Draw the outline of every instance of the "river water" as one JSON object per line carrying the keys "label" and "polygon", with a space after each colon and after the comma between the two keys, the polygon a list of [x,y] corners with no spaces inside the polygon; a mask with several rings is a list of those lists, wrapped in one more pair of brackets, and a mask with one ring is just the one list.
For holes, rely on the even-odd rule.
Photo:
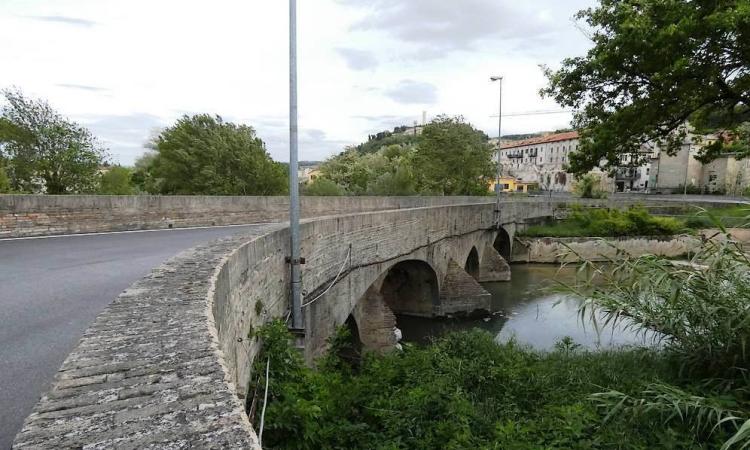
{"label": "river water", "polygon": [[547,288],[554,284],[554,280],[572,281],[575,275],[573,266],[562,269],[557,265],[549,264],[512,265],[511,282],[483,283],[484,288],[492,294],[493,314],[471,319],[432,319],[403,316],[397,316],[398,327],[402,330],[404,342],[426,343],[433,337],[452,331],[480,328],[495,334],[498,343],[513,337],[519,342],[540,350],[549,350],[564,337],[571,337],[575,343],[590,349],[606,348],[626,345],[635,346],[653,346],[653,334],[636,332],[632,327],[621,326],[600,328],[598,334],[591,320],[582,321],[578,313],[578,301],[569,295],[551,292]]}

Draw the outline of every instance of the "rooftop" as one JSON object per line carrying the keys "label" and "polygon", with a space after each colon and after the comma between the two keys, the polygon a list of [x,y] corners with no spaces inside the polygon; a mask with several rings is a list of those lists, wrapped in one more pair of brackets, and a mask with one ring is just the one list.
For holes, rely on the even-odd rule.
{"label": "rooftop", "polygon": [[579,136],[577,131],[552,134],[546,136],[522,140],[506,144],[501,147],[501,149],[506,149],[529,146],[529,145],[533,145],[549,143],[577,139]]}

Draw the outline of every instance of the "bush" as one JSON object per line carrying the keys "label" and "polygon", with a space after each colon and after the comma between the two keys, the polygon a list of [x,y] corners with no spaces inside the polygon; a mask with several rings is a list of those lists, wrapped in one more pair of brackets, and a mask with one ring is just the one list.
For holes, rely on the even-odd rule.
{"label": "bush", "polygon": [[10,193],[11,192],[11,188],[10,181],[5,171],[4,167],[0,166],[0,194],[6,193]]}
{"label": "bush", "polygon": [[606,192],[601,189],[601,179],[597,176],[593,174],[586,174],[579,178],[578,178],[574,187],[574,192],[582,198],[600,199],[608,197],[607,196]]}
{"label": "bush", "polygon": [[574,204],[568,218],[553,225],[529,227],[523,234],[527,236],[546,237],[576,237],[580,236],[601,237],[640,236],[672,236],[686,227],[680,220],[673,218],[652,216],[644,207],[636,206],[624,210],[600,208],[584,208]]}
{"label": "bush", "polygon": [[[365,355],[356,372],[346,361],[337,363],[335,352],[329,353],[315,370],[304,367],[300,359],[292,355],[283,323],[261,331],[265,347],[282,357],[271,355],[270,400],[266,413],[263,444],[265,448],[311,449],[328,448],[366,449],[381,448],[457,449],[461,448],[558,449],[623,448],[623,441],[631,448],[689,448],[719,446],[722,433],[697,437],[680,423],[666,426],[644,419],[616,418],[605,426],[600,426],[604,416],[588,398],[602,388],[635,395],[643,386],[676,377],[669,363],[657,353],[643,349],[592,353],[578,349],[573,342],[561,342],[553,352],[539,353],[510,342],[498,345],[491,334],[478,330],[448,335],[425,347],[405,345],[403,352],[394,352],[383,356]],[[257,359],[255,372],[265,376],[266,353]],[[341,334],[333,339],[334,347],[339,349]]]}
{"label": "bush", "polygon": [[302,191],[303,195],[310,196],[338,196],[345,195],[345,190],[335,183],[325,178],[319,177],[311,183],[303,187]]}

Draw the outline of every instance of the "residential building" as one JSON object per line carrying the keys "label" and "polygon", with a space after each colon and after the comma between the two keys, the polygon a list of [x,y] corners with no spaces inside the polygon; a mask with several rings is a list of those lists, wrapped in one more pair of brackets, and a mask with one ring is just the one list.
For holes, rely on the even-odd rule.
{"label": "residential building", "polygon": [[542,190],[563,192],[572,190],[574,178],[564,169],[568,161],[568,155],[578,148],[578,132],[566,132],[548,135],[505,144],[500,147],[499,161],[503,175],[517,179],[520,183],[531,184],[538,184]]}

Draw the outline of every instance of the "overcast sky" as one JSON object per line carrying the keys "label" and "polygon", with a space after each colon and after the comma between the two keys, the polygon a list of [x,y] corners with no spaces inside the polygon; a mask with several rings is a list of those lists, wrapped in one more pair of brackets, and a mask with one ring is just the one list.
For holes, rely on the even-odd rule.
{"label": "overcast sky", "polygon": [[[62,113],[90,128],[110,150],[114,163],[131,164],[144,150],[143,143],[157,130],[184,114],[209,112],[255,127],[274,159],[288,161],[288,1],[279,0],[1,0],[0,5],[0,88],[15,86],[31,96],[44,97]],[[300,160],[319,160],[342,150],[344,146],[365,141],[368,134],[421,120],[423,110],[430,118],[440,114],[460,115],[492,136],[497,136],[497,84],[489,83],[489,75],[504,74],[504,111],[508,113],[560,109],[553,101],[540,99],[537,92],[545,83],[539,64],[557,66],[562,58],[584,54],[590,44],[572,21],[573,13],[594,3],[590,0],[536,0],[530,3],[513,0],[299,0]],[[503,134],[532,132],[567,127],[569,114],[510,117],[504,119]]]}

